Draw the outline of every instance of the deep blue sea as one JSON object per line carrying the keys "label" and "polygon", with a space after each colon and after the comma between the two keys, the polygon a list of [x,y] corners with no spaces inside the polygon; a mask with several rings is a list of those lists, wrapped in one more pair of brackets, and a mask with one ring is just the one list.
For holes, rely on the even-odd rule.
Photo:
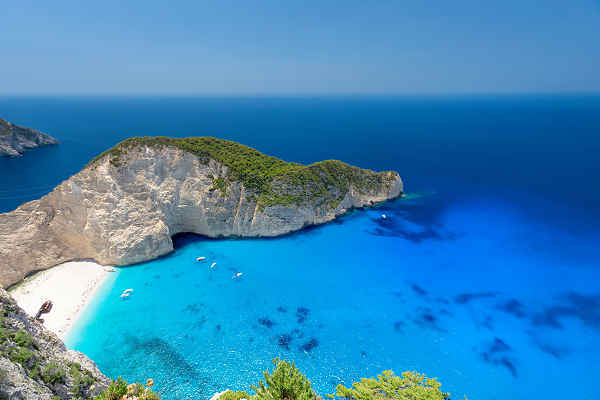
{"label": "deep blue sea", "polygon": [[[175,253],[154,261],[124,268],[111,276],[67,338],[67,345],[91,356],[106,375],[137,381],[152,377],[164,399],[208,399],[216,390],[250,388],[275,356],[295,361],[321,395],[333,392],[336,385],[391,369],[395,371],[416,370],[438,378],[455,400],[467,395],[470,399],[598,399],[596,384],[600,378],[600,174],[600,96],[451,96],[439,97],[223,98],[0,98],[0,116],[15,123],[43,130],[61,140],[61,145],[30,151],[22,158],[0,159],[0,212],[39,197],[82,168],[94,156],[126,137],[143,135],[190,136],[208,135],[238,141],[286,160],[306,163],[333,158],[374,170],[396,169],[405,181],[406,198],[350,214],[333,223],[275,239],[245,240],[212,240],[192,235],[177,236]],[[134,288],[134,294],[126,301],[118,297],[125,288]],[[235,272],[243,272],[242,279],[231,279]],[[206,255],[208,264],[194,261]]]}

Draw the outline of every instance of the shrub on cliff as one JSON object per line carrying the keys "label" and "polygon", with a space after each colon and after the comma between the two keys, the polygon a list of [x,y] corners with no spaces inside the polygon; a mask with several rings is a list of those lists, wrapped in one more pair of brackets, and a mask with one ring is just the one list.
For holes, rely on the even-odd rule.
{"label": "shrub on cliff", "polygon": [[249,400],[253,398],[250,395],[244,391],[233,391],[229,390],[224,393],[220,395],[218,399],[221,400],[240,400],[244,399]]}
{"label": "shrub on cliff", "polygon": [[70,374],[73,380],[71,391],[75,398],[85,398],[85,393],[96,381],[90,371],[82,368],[80,364],[76,362],[69,363],[70,370]]}
{"label": "shrub on cliff", "polygon": [[65,383],[66,377],[66,373],[56,362],[52,361],[43,367],[41,373],[41,377],[44,382],[49,385],[53,385],[57,383]]}
{"label": "shrub on cliff", "polygon": [[272,363],[276,366],[271,374],[268,370],[262,373],[266,382],[259,381],[258,386],[251,386],[256,393],[253,399],[258,400],[316,400],[317,397],[311,386],[310,382],[297,368],[294,363],[292,363],[278,359],[274,359]]}
{"label": "shrub on cliff", "polygon": [[127,395],[127,382],[120,377],[117,379],[112,381],[107,389],[96,397],[95,400],[120,400],[123,396]]}
{"label": "shrub on cliff", "polygon": [[139,383],[129,384],[120,377],[116,380],[113,380],[105,391],[98,395],[94,400],[160,400],[160,396],[152,391],[153,382],[150,378],[146,386]]}
{"label": "shrub on cliff", "polygon": [[342,385],[337,386],[335,395],[331,395],[328,397],[350,400],[444,400],[449,399],[449,393],[444,393],[440,391],[441,384],[434,378],[429,378],[422,374],[410,371],[404,372],[399,376],[394,375],[393,371],[385,371],[376,378],[363,378],[358,382],[353,383],[352,387],[348,388]]}
{"label": "shrub on cliff", "polygon": [[25,331],[22,328],[15,333],[13,337],[16,344],[22,347],[30,348],[29,347],[37,348],[37,346],[30,335]]}

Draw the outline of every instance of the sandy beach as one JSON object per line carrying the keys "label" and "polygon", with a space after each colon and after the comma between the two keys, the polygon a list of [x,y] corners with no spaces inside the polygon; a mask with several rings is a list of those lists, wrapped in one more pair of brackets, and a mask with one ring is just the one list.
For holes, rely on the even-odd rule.
{"label": "sandy beach", "polygon": [[92,298],[94,293],[109,275],[117,272],[109,272],[112,268],[89,261],[74,261],[64,263],[44,271],[40,272],[29,278],[10,291],[11,295],[24,310],[31,316],[35,316],[41,305],[47,300],[51,300],[53,304],[52,310],[43,316],[45,327],[57,334],[62,340]]}

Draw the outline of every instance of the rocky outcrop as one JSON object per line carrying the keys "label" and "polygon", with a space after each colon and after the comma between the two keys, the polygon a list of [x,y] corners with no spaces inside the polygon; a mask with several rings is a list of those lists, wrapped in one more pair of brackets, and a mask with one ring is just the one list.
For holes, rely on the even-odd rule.
{"label": "rocky outcrop", "polygon": [[376,172],[361,169],[336,161],[328,161],[306,166],[287,163],[238,144],[210,138],[198,138],[178,143],[168,138],[160,142],[147,138],[127,141],[103,155],[41,199],[24,204],[14,211],[0,215],[0,283],[5,287],[19,281],[30,272],[47,268],[72,259],[92,259],[103,264],[125,265],[150,260],[173,250],[172,236],[182,232],[190,232],[213,237],[262,237],[283,235],[310,225],[325,223],[353,208],[369,206],[402,195],[402,180],[396,172]]}
{"label": "rocky outcrop", "polygon": [[108,387],[109,379],[100,372],[94,363],[82,353],[67,349],[59,338],[25,313],[14,301],[5,290],[0,288],[0,399],[34,399],[38,400],[71,399],[89,399]]}
{"label": "rocky outcrop", "polygon": [[32,129],[15,125],[1,118],[0,119],[0,156],[19,156],[26,150],[42,146],[58,144],[58,141],[52,137],[39,131]]}

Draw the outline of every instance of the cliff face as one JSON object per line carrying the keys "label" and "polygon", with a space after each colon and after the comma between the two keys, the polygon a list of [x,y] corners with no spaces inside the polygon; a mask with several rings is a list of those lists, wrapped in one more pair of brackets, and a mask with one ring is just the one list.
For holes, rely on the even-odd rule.
{"label": "cliff face", "polygon": [[6,291],[0,288],[0,399],[28,399],[51,400],[56,398],[69,399],[88,399],[108,387],[109,379],[102,374],[93,362],[82,353],[67,349],[58,337],[28,316],[16,304]]}
{"label": "cliff face", "polygon": [[36,130],[15,125],[1,118],[0,119],[0,156],[20,156],[25,150],[42,146],[58,144],[57,140],[48,135]]}
{"label": "cliff face", "polygon": [[[95,161],[79,173],[64,182],[43,198],[24,204],[14,211],[0,215],[0,261],[2,265],[0,283],[5,286],[18,282],[29,272],[47,268],[68,260],[88,258],[104,264],[126,265],[152,259],[173,250],[171,236],[183,232],[191,232],[212,237],[238,236],[243,237],[277,236],[298,230],[308,225],[327,222],[353,208],[368,206],[402,195],[402,181],[396,172],[375,172],[361,169],[336,161],[329,161],[307,166],[287,163],[261,154],[250,148],[240,147],[244,152],[231,159],[219,152],[193,154],[167,141],[161,144],[140,140],[120,145]],[[240,168],[248,154],[259,158],[269,167],[261,169],[256,160],[245,169]],[[205,139],[218,150],[239,144],[209,138]]]}

